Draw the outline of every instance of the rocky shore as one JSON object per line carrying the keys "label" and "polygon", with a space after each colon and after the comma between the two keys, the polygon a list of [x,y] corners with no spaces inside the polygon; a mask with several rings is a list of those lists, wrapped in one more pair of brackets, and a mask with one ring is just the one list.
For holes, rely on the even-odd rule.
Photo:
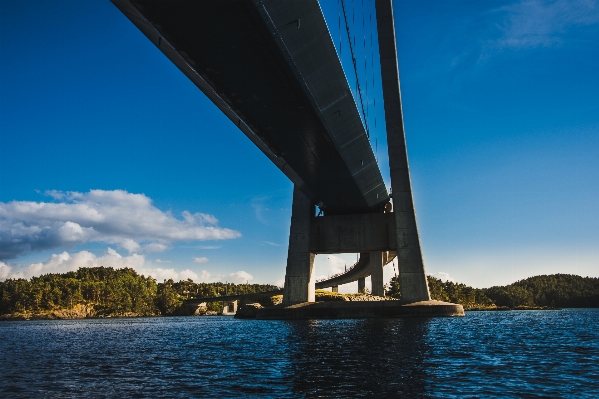
{"label": "rocky shore", "polygon": [[117,313],[103,313],[101,309],[97,309],[92,305],[77,304],[71,308],[63,308],[39,312],[17,312],[0,315],[0,321],[23,320],[50,320],[73,319],[98,318],[122,318],[135,317],[158,316],[157,314],[139,314],[131,312]]}

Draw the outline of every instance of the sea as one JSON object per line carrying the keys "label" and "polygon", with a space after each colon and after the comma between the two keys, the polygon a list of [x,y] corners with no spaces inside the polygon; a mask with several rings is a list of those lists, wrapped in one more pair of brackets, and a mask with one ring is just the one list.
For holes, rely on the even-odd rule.
{"label": "sea", "polygon": [[284,321],[240,320],[225,316],[201,317],[174,317],[0,322],[0,398],[363,398],[483,398],[502,397],[525,398],[599,398],[599,309],[563,309],[535,311],[467,312],[466,317],[444,318],[318,320]]}

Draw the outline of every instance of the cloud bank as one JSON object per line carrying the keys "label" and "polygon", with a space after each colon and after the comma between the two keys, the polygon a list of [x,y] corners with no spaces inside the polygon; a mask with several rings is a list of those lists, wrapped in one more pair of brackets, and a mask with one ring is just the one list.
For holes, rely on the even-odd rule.
{"label": "cloud bank", "polygon": [[438,272],[430,274],[431,276],[439,279],[446,282],[455,282],[455,279],[451,277],[448,273],[444,272]]}
{"label": "cloud bank", "polygon": [[226,281],[237,283],[245,283],[253,280],[253,276],[245,271],[239,271],[227,274],[220,274],[213,277],[208,271],[203,270],[199,273],[189,269],[177,271],[173,268],[154,267],[150,264],[146,264],[145,255],[134,254],[122,257],[114,248],[108,248],[102,256],[98,257],[88,251],[82,251],[71,254],[65,251],[59,254],[53,254],[46,262],[32,263],[26,266],[10,264],[0,261],[0,282],[7,279],[28,278],[50,273],[64,273],[77,270],[83,267],[112,267],[116,269],[125,268],[131,268],[141,275],[150,276],[160,282],[170,279],[177,281],[190,279],[195,282]]}
{"label": "cloud bank", "polygon": [[217,277],[220,281],[224,281],[231,282],[237,284],[243,284],[251,282],[253,280],[253,276],[251,274],[244,271],[240,271],[236,272],[223,275],[222,274],[217,276]]}
{"label": "cloud bank", "polygon": [[55,200],[55,202],[14,201],[7,203],[0,203],[0,260],[12,259],[32,251],[60,248],[67,249],[79,244],[90,242],[102,242],[115,245],[126,250],[131,254],[138,252],[160,252],[166,250],[175,242],[188,241],[223,240],[241,237],[239,231],[218,227],[218,219],[211,214],[182,212],[182,220],[176,218],[169,212],[163,212],[154,206],[151,199],[143,194],[133,194],[123,190],[92,190],[87,193],[51,191],[45,193]]}

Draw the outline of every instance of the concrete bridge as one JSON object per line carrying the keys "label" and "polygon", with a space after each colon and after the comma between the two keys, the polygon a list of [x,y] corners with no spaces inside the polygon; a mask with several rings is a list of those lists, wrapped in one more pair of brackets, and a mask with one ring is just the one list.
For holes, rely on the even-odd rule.
{"label": "concrete bridge", "polygon": [[[290,304],[314,301],[314,288],[334,287],[357,280],[363,286],[365,277],[371,275],[373,295],[383,295],[383,266],[394,258],[398,259],[402,298],[409,302],[430,300],[415,217],[404,132],[392,6],[391,0],[376,0],[376,14],[390,167],[392,196],[387,191],[358,110],[323,15],[317,0],[249,0],[232,2],[215,0],[170,2],[155,0],[111,0],[115,5],[294,183],[293,201],[283,303]],[[324,253],[360,253],[360,260],[344,274],[316,283],[313,276],[314,255]]]}

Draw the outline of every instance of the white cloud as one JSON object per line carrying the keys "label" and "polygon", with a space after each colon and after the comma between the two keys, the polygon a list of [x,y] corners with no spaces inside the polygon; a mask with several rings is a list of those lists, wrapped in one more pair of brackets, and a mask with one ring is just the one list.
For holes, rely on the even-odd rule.
{"label": "white cloud", "polygon": [[[55,199],[56,200],[64,199],[66,195],[64,192],[56,190],[47,190],[43,193],[47,196],[49,196]],[[38,192],[39,194],[39,190],[35,190]]]}
{"label": "white cloud", "polygon": [[173,262],[169,260],[165,260],[157,259],[154,261],[157,263],[171,263]]}
{"label": "white cloud", "polygon": [[199,278],[198,274],[189,269],[186,269],[179,273],[179,275],[181,280],[185,280],[190,279],[194,281],[198,281],[200,279]]}
{"label": "white cloud", "polygon": [[173,268],[166,269],[160,268],[151,268],[143,267],[135,270],[140,274],[147,275],[154,277],[158,282],[171,279],[176,282],[182,280],[186,280],[189,278],[196,282],[200,282],[198,274],[193,271],[188,269],[178,272]]}
{"label": "white cloud", "polygon": [[[347,260],[340,256],[329,254],[324,255],[320,255],[316,257],[314,269],[315,279],[319,280],[345,271],[346,265],[348,268],[354,264],[352,263],[348,264]],[[349,255],[353,257],[355,255]]]}
{"label": "white cloud", "polygon": [[121,247],[125,249],[130,253],[132,253],[140,251],[141,247],[137,242],[129,238],[123,240],[120,244]]}
{"label": "white cloud", "polygon": [[3,262],[0,261],[0,281],[4,281],[8,278],[18,278],[21,276],[16,276],[12,271],[12,267]]}
{"label": "white cloud", "polygon": [[264,241],[264,243],[271,246],[278,247],[279,247],[283,245],[272,242],[268,241]]}
{"label": "white cloud", "polygon": [[211,274],[205,270],[202,270],[200,277],[199,277],[201,281],[206,281],[211,278]]}
{"label": "white cloud", "polygon": [[54,254],[45,262],[32,263],[26,266],[16,265],[8,265],[0,261],[0,280],[4,280],[8,278],[29,278],[50,273],[65,273],[71,271],[75,271],[82,267],[91,267],[108,266],[116,268],[123,268],[128,267],[137,270],[143,267],[145,260],[144,256],[136,254],[124,257],[119,254],[112,248],[108,248],[106,252],[101,257],[97,257],[89,251],[82,251],[72,254],[65,251],[59,254]]}
{"label": "white cloud", "polygon": [[[185,280],[190,278],[196,282],[205,282],[210,278],[210,274],[206,270],[202,270],[200,275],[189,269],[178,272],[173,268],[155,268],[145,265],[145,256],[137,254],[126,256],[122,256],[112,248],[108,248],[102,256],[98,257],[87,251],[81,251],[76,253],[70,254],[66,251],[59,254],[53,254],[46,262],[33,263],[25,266],[17,265],[10,265],[0,261],[0,281],[10,278],[28,278],[50,273],[65,273],[71,271],[75,271],[83,267],[97,267],[101,266],[112,267],[116,269],[127,268],[131,268],[140,274],[147,276],[151,276],[160,282],[164,280],[173,279],[174,281]],[[170,261],[155,260],[159,263],[170,262]]]}
{"label": "white cloud", "polygon": [[186,241],[219,240],[237,238],[242,235],[237,231],[217,226],[218,220],[212,215],[201,213],[192,214],[186,210],[182,214],[183,220],[177,219],[169,212],[164,212],[153,206],[151,199],[142,194],[133,194],[123,190],[92,190],[86,193],[53,191],[45,192],[58,202],[44,202],[14,201],[7,203],[0,203],[0,259],[11,259],[31,251],[58,248],[69,248],[77,244],[89,242],[102,242],[116,245],[132,253],[141,251],[154,252],[165,251],[173,242]]}
{"label": "white cloud", "polygon": [[526,0],[500,8],[499,11],[507,12],[507,16],[500,28],[503,34],[497,44],[502,47],[519,48],[547,47],[564,41],[564,36],[569,29],[599,23],[599,3],[595,0],[560,0],[554,1],[532,0]]}
{"label": "white cloud", "polygon": [[182,213],[184,220],[190,224],[200,224],[202,225],[206,223],[209,224],[214,225],[218,224],[218,219],[212,215],[208,214],[200,213],[192,214],[187,211],[183,211]]}
{"label": "white cloud", "polygon": [[144,252],[162,252],[169,248],[167,245],[159,243],[149,243],[151,244],[144,245],[142,249],[143,249]]}
{"label": "white cloud", "polygon": [[195,257],[193,259],[195,263],[205,263],[209,261],[210,260],[206,257]]}
{"label": "white cloud", "polygon": [[455,282],[455,279],[451,277],[450,276],[448,273],[444,272],[438,272],[436,273],[432,273],[431,276],[441,280],[444,281]]}
{"label": "white cloud", "polygon": [[218,275],[217,278],[222,281],[232,282],[238,284],[242,284],[253,281],[253,276],[250,274],[244,271],[236,271],[238,272],[231,273],[224,275]]}

